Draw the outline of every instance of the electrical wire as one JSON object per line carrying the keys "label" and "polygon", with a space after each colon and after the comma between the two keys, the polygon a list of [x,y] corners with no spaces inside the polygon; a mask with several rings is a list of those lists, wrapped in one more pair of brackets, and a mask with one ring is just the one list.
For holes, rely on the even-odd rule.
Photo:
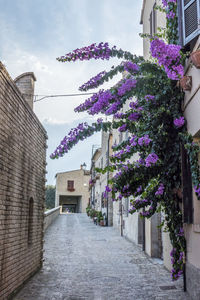
{"label": "electrical wire", "polygon": [[[37,102],[47,98],[63,97],[67,97],[82,96],[88,95],[92,95],[95,93],[82,93],[78,94],[74,93],[76,94],[70,94],[54,95],[34,95],[34,102]],[[37,99],[38,97],[42,97],[38,99]]]}

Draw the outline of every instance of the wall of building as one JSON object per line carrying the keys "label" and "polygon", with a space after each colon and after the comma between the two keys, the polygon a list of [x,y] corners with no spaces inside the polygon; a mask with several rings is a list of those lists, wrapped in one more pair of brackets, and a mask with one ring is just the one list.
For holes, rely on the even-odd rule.
{"label": "wall of building", "polygon": [[90,175],[90,179],[96,181],[91,185],[90,186],[90,206],[96,210],[99,211],[101,211],[101,182],[100,177],[101,179],[101,174],[96,172],[96,169],[94,168],[101,168],[101,158],[100,160],[101,154],[101,148],[99,148],[98,147],[92,156],[91,162]]}
{"label": "wall of building", "polygon": [[[187,245],[187,258],[186,269],[187,289],[193,300],[194,299],[200,299],[200,288],[199,284],[200,280],[200,261],[199,257],[200,241],[200,202],[193,193],[193,203],[194,211],[193,220],[193,224],[184,224],[184,228]],[[200,110],[200,101],[199,103],[200,95],[200,85],[199,81],[200,75],[200,70],[191,64],[189,59],[186,63],[185,71],[186,70],[185,74],[192,77],[192,87],[191,91],[185,91],[184,114],[187,121],[187,126],[188,130],[192,135],[194,137],[194,141],[200,143],[200,116],[199,118]],[[200,37],[199,37],[193,50],[200,49]],[[200,155],[199,160],[200,162]]]}
{"label": "wall of building", "polygon": [[142,242],[142,224],[142,220],[140,220],[139,213],[135,212],[133,215],[129,214],[128,216],[123,216],[124,221],[124,225],[123,234],[126,238],[133,242],[137,244],[141,244]]}
{"label": "wall of building", "polygon": [[[199,258],[200,238],[200,200],[199,202],[194,194],[193,199],[194,217],[193,224],[184,224],[184,228],[187,245],[186,272],[187,289],[192,299],[200,299],[200,289],[199,285],[200,279],[200,262]],[[199,119],[200,106],[199,102],[200,96],[200,86],[199,82],[200,74],[200,70],[195,68],[191,63],[190,65],[190,60],[187,60],[185,67],[185,75],[192,76],[192,87],[191,91],[185,91],[185,98],[183,108],[185,118],[187,121],[187,126],[188,132],[192,134],[195,142],[200,141],[200,117]],[[155,2],[154,0],[143,0],[143,9],[141,18],[141,22],[143,25],[143,33],[150,33],[150,28],[149,17],[153,6]],[[168,254],[172,247],[169,238],[169,234],[162,232],[163,248],[163,253],[164,263],[167,268],[170,268],[170,259]],[[157,16],[157,24],[161,27],[165,27],[165,16],[159,13]],[[144,56],[147,60],[149,57],[149,42],[146,40],[144,40]],[[195,47],[193,40],[192,43],[193,51],[196,51],[196,49],[200,49],[200,36],[197,40]],[[160,0],[156,2],[160,3]]]}
{"label": "wall of building", "polygon": [[[160,213],[156,213],[149,219],[145,219],[145,251],[148,255],[152,257],[161,258],[162,256],[162,242],[163,244],[161,230],[158,226],[161,224],[160,216]],[[168,255],[169,257],[169,252]]]}
{"label": "wall of building", "polygon": [[[103,215],[107,218],[107,214],[108,216],[108,226],[112,226],[113,224],[113,204],[111,196],[111,193],[108,194],[108,198],[103,198],[103,195],[105,191],[105,187],[106,187],[108,183],[108,179],[112,179],[112,173],[108,172],[104,173],[106,174],[100,174],[102,173],[97,174],[94,170],[96,168],[104,168],[109,165],[107,164],[109,163],[108,159],[108,155],[111,156],[112,154],[112,135],[111,133],[102,131],[101,140],[101,147],[98,152],[96,152],[92,158],[92,163],[93,165],[91,169],[91,178],[96,178],[96,183],[92,186],[91,190],[92,200],[92,206],[95,210],[100,211],[101,211]],[[109,146],[109,151],[108,149]]]}
{"label": "wall of building", "polygon": [[[145,220],[145,252],[149,255],[153,257],[163,257],[164,263],[168,268],[168,262],[170,258],[169,251],[167,255],[167,249],[171,249],[171,244],[169,240],[165,235],[161,233],[157,226],[160,225],[160,220],[161,216],[160,214],[155,217]],[[143,0],[143,6],[141,16],[141,22],[143,29],[143,33],[150,34],[150,14],[153,13],[153,9],[154,5],[159,5],[163,2],[160,0]],[[158,27],[162,28],[166,28],[166,19],[165,14],[155,9],[155,34]],[[150,41],[146,37],[143,41],[143,56],[147,61],[150,57]],[[163,253],[163,249],[166,251]]]}
{"label": "wall of building", "polygon": [[[90,175],[89,171],[81,169],[78,170],[70,171],[56,174],[56,201],[55,206],[59,206],[59,198],[62,194],[62,196],[81,197],[80,210],[79,212],[84,213],[86,212],[86,208],[88,204],[90,195],[89,192],[89,183]],[[68,191],[67,186],[67,180],[74,181],[74,191]]]}
{"label": "wall of building", "polygon": [[[163,2],[160,0],[143,0],[143,6],[141,16],[141,23],[143,26],[143,33],[148,34],[150,34],[150,15],[153,9],[154,4],[159,5]],[[156,27],[165,28],[166,26],[166,22],[165,15],[161,12],[157,10],[156,11]],[[150,57],[149,48],[150,50],[150,44],[149,39],[145,38],[143,40],[143,55],[145,59],[149,59]]]}
{"label": "wall of building", "polygon": [[[130,206],[130,201],[127,199],[122,199],[122,202],[118,201],[113,203],[113,226],[119,230],[120,234],[124,236],[131,241],[137,244],[140,243],[142,238],[141,235],[142,234],[140,225],[141,225],[139,218],[139,213],[135,212],[132,216],[129,212]],[[117,129],[113,129],[113,144],[118,144],[125,140],[127,140],[129,136],[128,132],[122,132],[120,133]],[[124,105],[121,111],[125,113],[129,108],[129,104],[134,100],[128,100]],[[132,158],[128,160],[131,162],[138,159],[138,155],[134,154]],[[123,76],[125,76],[127,72],[124,72]]]}
{"label": "wall of building", "polygon": [[46,133],[44,129],[30,107],[25,100],[2,64],[0,62],[0,179],[0,264],[0,299],[5,299],[27,280],[31,275],[42,266],[43,252],[43,228],[44,208],[45,186],[46,148]]}

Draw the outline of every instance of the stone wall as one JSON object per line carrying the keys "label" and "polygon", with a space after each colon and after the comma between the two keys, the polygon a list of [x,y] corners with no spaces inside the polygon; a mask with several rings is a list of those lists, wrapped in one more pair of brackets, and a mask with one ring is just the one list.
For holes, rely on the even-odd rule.
{"label": "stone wall", "polygon": [[61,209],[58,205],[58,207],[51,209],[45,212],[44,225],[44,231],[46,231],[46,230],[53,222],[59,215],[60,213],[60,209]]}
{"label": "stone wall", "polygon": [[44,129],[30,107],[25,100],[4,67],[0,62],[0,201],[0,299],[7,299],[15,291],[33,274],[41,267],[43,256],[43,229],[44,207],[45,185],[46,149],[46,133]]}

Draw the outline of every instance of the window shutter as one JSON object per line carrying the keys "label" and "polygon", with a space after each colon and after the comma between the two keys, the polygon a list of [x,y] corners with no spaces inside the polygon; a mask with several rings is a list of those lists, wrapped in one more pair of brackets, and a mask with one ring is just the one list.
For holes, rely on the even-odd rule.
{"label": "window shutter", "polygon": [[74,191],[74,181],[68,180],[67,183],[67,190],[70,191]]}
{"label": "window shutter", "polygon": [[192,224],[193,222],[193,207],[192,188],[192,180],[191,175],[189,158],[188,157],[187,152],[184,147],[185,146],[181,145],[181,154],[182,174],[182,178],[183,198],[183,222],[188,224]]}
{"label": "window shutter", "polygon": [[157,31],[157,16],[156,3],[155,3],[153,7],[153,13],[152,11],[153,15],[153,33],[155,34]]}
{"label": "window shutter", "polygon": [[151,11],[150,16],[150,20],[149,18],[150,24],[150,35],[152,38],[153,34],[153,15]]}
{"label": "window shutter", "polygon": [[200,7],[200,0],[182,0],[182,20],[183,40],[183,45],[186,45],[200,33],[199,20],[200,13],[199,15]]}
{"label": "window shutter", "polygon": [[150,21],[150,34],[151,38],[156,32],[157,22],[157,16],[156,11],[155,7],[156,9],[156,5],[155,3],[150,14],[149,23]]}

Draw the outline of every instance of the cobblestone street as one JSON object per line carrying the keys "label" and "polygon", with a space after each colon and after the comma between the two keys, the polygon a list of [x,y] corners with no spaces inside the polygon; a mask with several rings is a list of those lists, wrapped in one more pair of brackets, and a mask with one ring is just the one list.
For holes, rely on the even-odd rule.
{"label": "cobblestone street", "polygon": [[156,260],[150,259],[143,253],[139,247],[120,237],[118,232],[112,228],[102,227],[94,225],[91,220],[84,214],[64,214],[59,216],[55,222],[50,226],[45,235],[45,251],[44,256],[45,260],[43,269],[36,274],[14,298],[16,300],[60,300],[68,299],[75,300],[83,299],[94,300],[109,300],[113,299],[128,300],[161,300],[165,299],[188,300],[189,298],[182,290],[182,278],[177,284],[171,281],[169,272]]}

